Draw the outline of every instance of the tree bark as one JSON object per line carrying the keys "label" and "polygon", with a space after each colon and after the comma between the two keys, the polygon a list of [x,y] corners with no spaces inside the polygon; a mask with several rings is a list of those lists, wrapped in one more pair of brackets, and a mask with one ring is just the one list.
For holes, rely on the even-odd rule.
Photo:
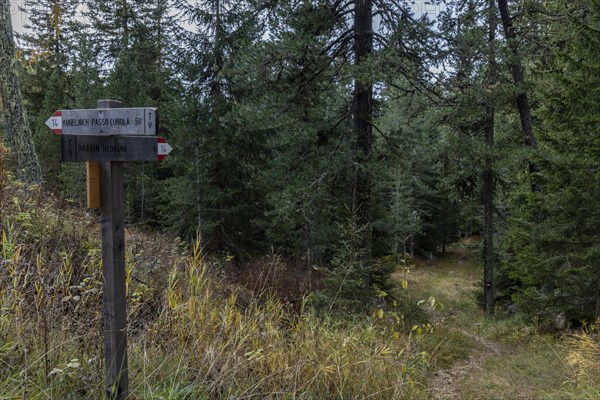
{"label": "tree bark", "polygon": [[[5,166],[5,150],[4,141],[2,135],[0,135],[0,200],[2,199],[3,195],[4,186]],[[0,224],[1,222],[1,217],[0,219]]]}
{"label": "tree bark", "polygon": [[[483,234],[484,287],[484,313],[489,317],[493,317],[495,304],[493,283],[494,279],[495,258],[494,239],[494,194],[495,190],[494,183],[493,161],[494,135],[495,109],[492,99],[492,94],[488,93],[487,103],[485,113],[485,141],[487,148],[487,154],[485,164],[485,169],[483,175],[483,217],[484,221]],[[490,89],[497,83],[497,64],[495,58],[494,40],[495,40],[497,26],[495,5],[494,0],[489,0],[488,9],[488,69],[487,84]]]}
{"label": "tree bark", "polygon": [[600,267],[597,267],[598,271],[597,272],[597,278],[596,299],[596,308],[595,312],[597,321],[597,324],[600,325]]}
{"label": "tree bark", "polygon": [[[483,247],[484,277],[484,313],[491,318],[494,314],[494,287],[493,283],[495,262],[494,239],[494,209],[493,205],[494,195],[494,173],[493,173],[491,157],[489,155],[486,164],[486,168],[483,174],[483,206],[484,210]],[[494,137],[494,127],[495,111],[493,107],[487,107],[486,114],[486,144],[488,147],[488,152],[492,152]]]}
{"label": "tree bark", "polygon": [[371,239],[372,235],[371,196],[372,180],[369,165],[373,141],[372,126],[372,108],[373,88],[372,79],[368,73],[364,73],[361,66],[372,52],[372,0],[356,0],[354,12],[354,51],[356,72],[354,79],[354,89],[352,109],[355,172],[353,186],[353,214],[355,229],[359,234],[358,243],[358,250],[361,255],[363,267],[366,271],[366,282],[370,284],[370,272],[368,271],[371,260]]}
{"label": "tree bark", "polygon": [[0,96],[2,100],[2,106],[6,124],[6,133],[7,143],[11,151],[11,158],[16,170],[16,177],[23,182],[32,183],[42,183],[42,175],[34,145],[32,132],[28,124],[23,102],[20,86],[10,10],[10,4],[8,0],[0,0]]}
{"label": "tree bark", "polygon": [[[534,150],[538,149],[538,144],[533,132],[533,126],[529,102],[525,84],[524,71],[518,49],[518,45],[515,31],[507,0],[498,0],[498,6],[500,13],[503,28],[507,44],[511,52],[510,67],[514,83],[518,92],[516,100],[519,113],[521,126],[524,135],[525,145]],[[539,171],[536,164],[529,160],[528,165],[530,176]],[[539,191],[537,185],[533,177],[531,183],[533,193]]]}

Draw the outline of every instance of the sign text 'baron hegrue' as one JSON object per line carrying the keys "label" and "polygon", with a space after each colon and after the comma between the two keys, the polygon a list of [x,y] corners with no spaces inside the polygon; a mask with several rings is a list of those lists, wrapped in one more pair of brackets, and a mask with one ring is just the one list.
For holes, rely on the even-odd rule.
{"label": "sign text 'baron hegrue'", "polygon": [[164,138],[156,136],[96,136],[86,135],[82,136],[72,135],[61,135],[61,151],[62,161],[67,162],[100,161],[150,161],[162,160],[172,149]]}
{"label": "sign text 'baron hegrue'", "polygon": [[127,152],[127,145],[120,145],[106,144],[102,145],[96,144],[77,144],[77,151],[80,152],[98,153],[103,152],[101,153],[123,152]]}

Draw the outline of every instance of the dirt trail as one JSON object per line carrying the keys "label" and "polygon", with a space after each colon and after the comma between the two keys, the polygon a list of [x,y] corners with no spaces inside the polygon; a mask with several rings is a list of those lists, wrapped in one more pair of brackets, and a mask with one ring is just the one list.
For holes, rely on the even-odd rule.
{"label": "dirt trail", "polygon": [[501,356],[508,351],[503,345],[471,332],[471,323],[466,322],[480,313],[473,299],[472,293],[477,287],[481,274],[481,265],[470,250],[458,248],[451,251],[434,263],[425,264],[416,260],[416,264],[409,278],[412,282],[411,288],[417,297],[426,297],[430,292],[441,302],[449,307],[431,312],[431,318],[435,322],[444,324],[446,328],[455,330],[475,343],[467,358],[453,364],[448,368],[435,371],[430,378],[430,395],[432,399],[439,400],[467,399],[463,396],[459,389],[464,379],[482,367],[484,363],[488,358]]}
{"label": "dirt trail", "polygon": [[[462,382],[470,375],[481,368],[487,359],[504,355],[510,350],[505,346],[476,334],[472,333],[470,327],[481,317],[481,313],[473,299],[473,293],[476,289],[482,273],[482,268],[477,258],[473,256],[473,250],[458,247],[451,250],[444,256],[432,263],[415,258],[408,274],[398,271],[396,279],[409,279],[409,292],[413,299],[422,299],[432,295],[446,307],[430,311],[430,317],[434,324],[444,324],[445,328],[454,330],[474,342],[475,346],[470,350],[467,358],[453,364],[448,368],[435,371],[430,378],[430,397],[435,400],[468,400],[459,390]],[[462,341],[448,344],[452,346],[460,346]]]}
{"label": "dirt trail", "polygon": [[466,360],[453,364],[450,368],[436,371],[431,378],[430,385],[431,395],[433,399],[440,400],[463,399],[459,390],[459,386],[462,380],[472,371],[481,367],[487,358],[498,356],[502,354],[503,350],[500,344],[469,332],[465,331],[460,332],[477,343],[478,348],[471,353]]}

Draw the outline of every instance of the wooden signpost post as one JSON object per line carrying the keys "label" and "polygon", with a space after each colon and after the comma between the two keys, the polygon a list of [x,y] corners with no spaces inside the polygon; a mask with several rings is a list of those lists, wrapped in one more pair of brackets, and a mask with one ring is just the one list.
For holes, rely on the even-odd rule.
{"label": "wooden signpost post", "polygon": [[163,138],[157,137],[157,121],[155,108],[121,108],[121,102],[109,100],[99,100],[97,110],[58,110],[45,124],[61,137],[61,154],[63,162],[89,162],[88,167],[88,205],[93,204],[93,179],[99,179],[94,167],[99,164],[100,202],[101,214],[103,283],[104,350],[106,381],[106,398],[112,400],[125,400],[129,394],[127,353],[125,249],[123,209],[124,192],[123,161],[138,161],[161,160],[172,150]]}

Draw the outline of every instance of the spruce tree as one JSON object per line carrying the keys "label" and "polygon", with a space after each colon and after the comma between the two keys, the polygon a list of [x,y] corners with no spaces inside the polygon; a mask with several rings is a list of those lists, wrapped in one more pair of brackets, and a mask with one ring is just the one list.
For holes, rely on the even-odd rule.
{"label": "spruce tree", "polygon": [[[597,122],[600,117],[596,105],[599,99],[597,93],[588,89],[598,86],[598,30],[600,26],[600,8],[595,1],[582,0],[571,3],[548,2],[544,15],[555,16],[546,22],[545,37],[550,49],[536,64],[536,86],[540,92],[538,116],[542,126],[539,142],[541,153],[537,161],[540,166],[542,196],[529,197],[522,195],[516,198],[516,208],[511,218],[506,243],[508,259],[504,266],[504,273],[511,279],[513,299],[530,315],[534,315],[550,327],[561,326],[555,321],[592,321],[600,315],[600,280],[598,236],[597,200],[600,196],[598,169],[598,139]],[[544,218],[539,219],[540,211]]]}
{"label": "spruce tree", "polygon": [[337,225],[347,219],[350,200],[351,173],[347,167],[350,155],[351,129],[348,118],[349,112],[346,94],[339,87],[340,77],[335,71],[343,66],[335,41],[337,25],[332,9],[307,2],[294,6],[282,3],[270,13],[277,23],[269,27],[270,39],[251,46],[243,54],[245,62],[237,68],[239,78],[234,81],[250,94],[242,100],[236,114],[250,130],[255,130],[267,139],[266,152],[269,162],[259,177],[259,184],[267,193],[267,210],[262,222],[267,229],[268,238],[277,248],[292,257],[302,257],[311,265],[325,262],[330,255],[332,245],[339,238]]}
{"label": "spruce tree", "polygon": [[24,76],[23,93],[27,101],[33,135],[39,158],[44,171],[47,186],[56,190],[61,184],[63,166],[60,162],[60,140],[47,129],[45,122],[54,111],[73,106],[69,71],[72,67],[78,47],[77,33],[83,27],[77,16],[78,2],[71,0],[42,1],[38,0],[26,0],[20,9],[28,15],[28,20],[24,27],[25,31],[19,36],[25,61],[23,69]]}
{"label": "spruce tree", "polygon": [[[482,259],[484,267],[482,285],[482,304],[485,314],[491,318],[494,314],[497,290],[497,222],[497,181],[508,175],[519,173],[513,168],[499,167],[508,162],[504,156],[515,148],[513,143],[509,149],[505,148],[507,143],[514,140],[511,130],[506,125],[507,113],[513,113],[507,106],[512,99],[513,90],[506,88],[512,85],[499,67],[504,64],[511,65],[512,55],[504,59],[498,45],[497,28],[499,24],[499,16],[495,1],[469,1],[466,9],[448,15],[443,27],[456,47],[455,54],[450,53],[450,59],[456,67],[456,72],[449,80],[452,90],[448,99],[451,114],[447,117],[448,127],[460,135],[453,140],[468,141],[468,146],[461,146],[457,148],[458,159],[465,163],[460,170],[456,170],[448,176],[454,187],[460,189],[462,199],[478,203],[475,227],[482,234]],[[454,115],[456,107],[461,110],[461,115]],[[501,140],[497,142],[498,135]]]}
{"label": "spruce tree", "polygon": [[[482,191],[483,209],[483,229],[484,299],[483,304],[484,312],[490,317],[494,316],[495,300],[494,279],[496,259],[496,251],[494,243],[495,230],[494,217],[494,200],[495,188],[493,164],[495,121],[495,106],[492,95],[488,95],[485,106],[485,142],[487,151],[483,175],[483,187]],[[488,39],[487,37],[488,54],[486,80],[489,92],[498,82],[495,48],[497,20],[496,15],[496,8],[493,0],[489,0],[488,4],[487,17]]]}
{"label": "spruce tree", "polygon": [[174,143],[182,143],[181,161],[188,165],[183,176],[173,177],[170,184],[187,187],[184,209],[177,208],[179,213],[186,216],[182,223],[178,222],[171,226],[184,234],[191,235],[198,229],[209,248],[244,257],[256,250],[261,231],[254,220],[262,214],[261,197],[256,186],[256,173],[261,154],[261,138],[238,123],[231,114],[234,104],[243,95],[233,83],[230,68],[237,63],[239,51],[262,35],[256,16],[252,13],[247,3],[213,0],[192,5],[187,2],[176,2],[175,6],[185,22],[193,26],[193,31],[182,31],[174,61],[178,73],[181,78],[185,98],[186,128],[179,131]]}

